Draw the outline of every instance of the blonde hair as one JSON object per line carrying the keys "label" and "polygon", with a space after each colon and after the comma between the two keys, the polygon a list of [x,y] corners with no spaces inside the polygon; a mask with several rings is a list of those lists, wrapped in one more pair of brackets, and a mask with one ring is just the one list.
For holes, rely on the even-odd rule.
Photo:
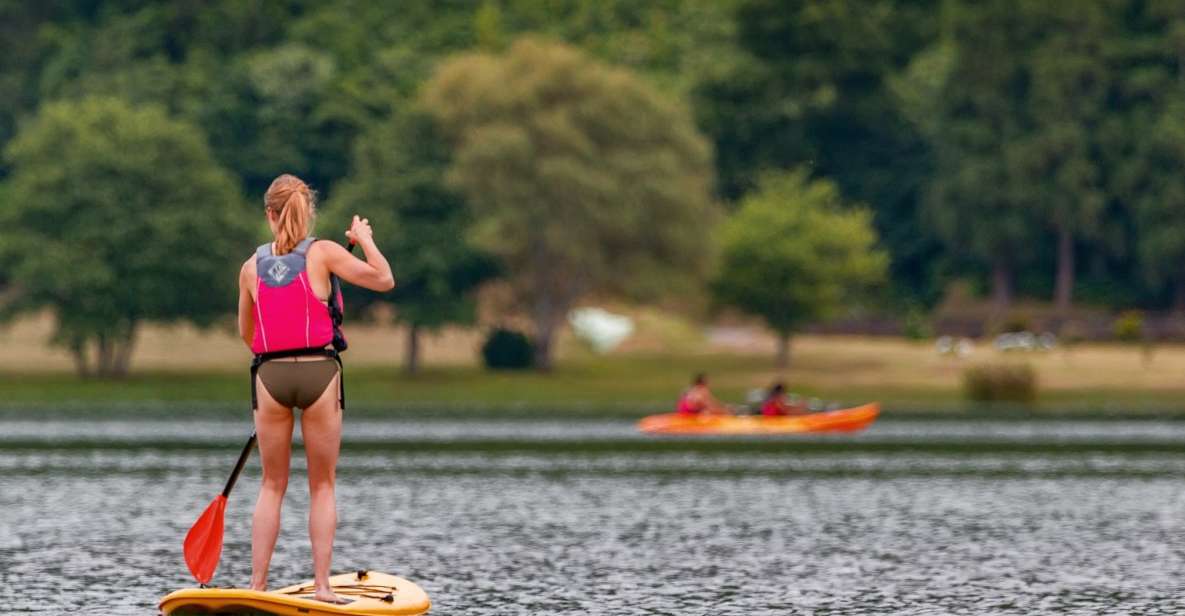
{"label": "blonde hair", "polygon": [[284,174],[279,176],[271,183],[264,197],[266,210],[277,216],[277,226],[275,234],[275,254],[282,255],[290,252],[309,235],[314,215],[315,201],[315,193],[301,180],[292,174]]}

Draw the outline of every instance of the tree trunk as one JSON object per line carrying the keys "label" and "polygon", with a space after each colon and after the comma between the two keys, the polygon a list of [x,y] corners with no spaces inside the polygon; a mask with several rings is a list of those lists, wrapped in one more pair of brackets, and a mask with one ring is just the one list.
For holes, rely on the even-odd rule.
{"label": "tree trunk", "polygon": [[89,378],[93,375],[87,357],[85,340],[74,339],[69,346],[72,354],[77,375],[81,378]]}
{"label": "tree trunk", "polygon": [[1072,300],[1075,272],[1075,258],[1073,242],[1073,237],[1069,230],[1063,226],[1058,231],[1057,266],[1055,285],[1055,306],[1057,314],[1061,317],[1067,317],[1072,307]]}
{"label": "tree trunk", "polygon": [[777,367],[780,371],[789,368],[790,358],[790,345],[791,337],[789,333],[779,333],[777,345],[777,353],[776,357]]}
{"label": "tree trunk", "polygon": [[1007,263],[1002,260],[997,260],[993,266],[992,296],[993,318],[997,319],[1002,318],[1009,308],[1012,300],[1012,286],[1011,271]]}
{"label": "tree trunk", "polygon": [[418,325],[410,324],[408,330],[404,370],[407,375],[414,375],[418,373],[419,367],[420,344],[419,343],[420,329]]}
{"label": "tree trunk", "polygon": [[113,362],[113,371],[112,376],[119,378],[125,378],[129,372],[130,360],[136,341],[137,328],[135,324],[130,324],[125,338],[121,341],[116,341]]}
{"label": "tree trunk", "polygon": [[541,372],[550,372],[552,368],[552,347],[554,331],[554,324],[550,319],[543,323],[536,323],[536,334],[533,341],[534,349],[534,367]]}
{"label": "tree trunk", "polygon": [[112,342],[107,335],[98,335],[96,343],[96,374],[101,378],[107,378],[112,376],[113,364],[113,353]]}
{"label": "tree trunk", "polygon": [[535,300],[533,310],[534,337],[532,341],[534,346],[534,367],[540,372],[550,372],[553,366],[553,350],[555,334],[570,304],[565,296],[544,294]]}

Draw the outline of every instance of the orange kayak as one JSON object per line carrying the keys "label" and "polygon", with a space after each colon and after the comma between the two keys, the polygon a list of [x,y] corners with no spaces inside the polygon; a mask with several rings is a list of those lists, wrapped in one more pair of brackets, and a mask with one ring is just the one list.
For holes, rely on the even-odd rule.
{"label": "orange kayak", "polygon": [[683,415],[675,413],[668,413],[648,416],[639,421],[638,430],[651,434],[693,435],[723,435],[784,434],[829,432],[853,432],[865,429],[876,420],[880,409],[879,403],[870,403],[858,407],[792,416],[767,417],[762,416],[712,415]]}

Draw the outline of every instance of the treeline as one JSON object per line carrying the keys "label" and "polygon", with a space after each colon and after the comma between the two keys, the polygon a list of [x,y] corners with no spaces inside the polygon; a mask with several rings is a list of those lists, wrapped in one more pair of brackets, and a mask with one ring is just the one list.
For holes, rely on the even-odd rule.
{"label": "treeline", "polygon": [[296,173],[321,191],[321,233],[334,235],[353,211],[370,217],[393,261],[399,287],[386,297],[358,296],[351,302],[394,302],[398,319],[410,327],[409,366],[414,368],[418,332],[474,319],[473,288],[497,275],[512,292],[512,308],[532,320],[537,367],[549,368],[554,333],[576,302],[596,291],[653,297],[702,284],[711,254],[705,233],[717,220],[710,144],[697,130],[685,100],[695,62],[711,57],[698,43],[727,35],[728,14],[716,5],[607,3],[337,2],[0,3],[5,32],[4,79],[14,85],[3,102],[4,178],[0,198],[0,275],[8,285],[0,317],[45,308],[56,314],[55,340],[74,352],[81,374],[122,375],[140,322],[182,320],[210,323],[209,305],[230,306],[234,267],[263,233],[258,197],[277,173]]}
{"label": "treeline", "polygon": [[696,109],[715,143],[722,190],[731,199],[751,189],[755,170],[807,164],[813,174],[834,179],[847,197],[871,205],[881,240],[892,256],[891,279],[899,300],[936,302],[950,281],[964,278],[992,296],[1000,312],[1018,295],[1050,299],[1063,314],[1076,299],[1105,307],[1185,308],[1185,114],[1185,46],[1185,4],[1152,0],[1027,2],[1022,0],[908,2],[831,0],[816,2],[753,0],[738,4],[735,66],[696,86]]}
{"label": "treeline", "polygon": [[[778,235],[744,232],[737,220],[772,221],[795,233],[830,210],[855,211],[850,223],[826,223],[868,253],[864,208],[888,257],[888,310],[905,312],[933,305],[952,281],[966,281],[991,297],[1002,314],[1016,296],[1047,298],[1065,313],[1075,301],[1110,307],[1185,308],[1185,7],[1157,0],[962,0],[530,0],[101,2],[0,0],[0,224],[0,284],[23,291],[6,313],[60,304],[79,289],[93,288],[105,301],[77,308],[85,317],[59,320],[58,341],[77,349],[92,344],[115,372],[140,319],[194,318],[176,301],[143,306],[138,294],[162,294],[161,254],[120,254],[119,246],[153,233],[185,233],[208,242],[216,231],[162,211],[123,232],[109,229],[129,213],[186,199],[226,229],[217,242],[250,246],[259,195],[279,172],[300,174],[320,191],[329,224],[350,209],[372,212],[402,268],[397,314],[415,331],[473,319],[469,291],[492,276],[506,277],[535,324],[542,366],[563,310],[588,293],[609,290],[645,297],[694,288],[709,279],[710,229],[724,213],[737,213],[725,234],[736,244],[777,242]],[[717,299],[760,314],[784,337],[805,319],[834,315],[844,295],[822,284],[792,285],[835,244],[825,237],[769,266],[754,286],[780,275],[785,292],[810,298],[791,316],[771,294],[710,280]],[[863,262],[850,249],[851,267],[825,271],[871,285],[882,257]],[[78,240],[95,258],[61,284],[33,284],[69,269]],[[144,190],[80,194],[116,175],[130,173]],[[129,271],[150,277],[137,293],[112,291]],[[723,263],[755,263],[745,246],[723,246]],[[184,283],[217,298],[217,284],[200,277]],[[789,218],[774,211],[783,202],[812,203]],[[204,299],[193,310],[201,322],[213,318]],[[201,246],[180,243],[168,250],[197,254]],[[153,176],[181,160],[188,171]],[[116,336],[106,341],[95,332],[111,322]]]}

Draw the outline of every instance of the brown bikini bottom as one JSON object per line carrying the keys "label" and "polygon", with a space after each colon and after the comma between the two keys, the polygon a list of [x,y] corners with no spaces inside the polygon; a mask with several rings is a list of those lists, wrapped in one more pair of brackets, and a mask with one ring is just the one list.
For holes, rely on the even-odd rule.
{"label": "brown bikini bottom", "polygon": [[281,361],[273,360],[264,362],[258,369],[258,376],[261,382],[272,398],[284,407],[306,409],[317,401],[327,389],[339,371],[338,362],[332,359],[313,361]]}

